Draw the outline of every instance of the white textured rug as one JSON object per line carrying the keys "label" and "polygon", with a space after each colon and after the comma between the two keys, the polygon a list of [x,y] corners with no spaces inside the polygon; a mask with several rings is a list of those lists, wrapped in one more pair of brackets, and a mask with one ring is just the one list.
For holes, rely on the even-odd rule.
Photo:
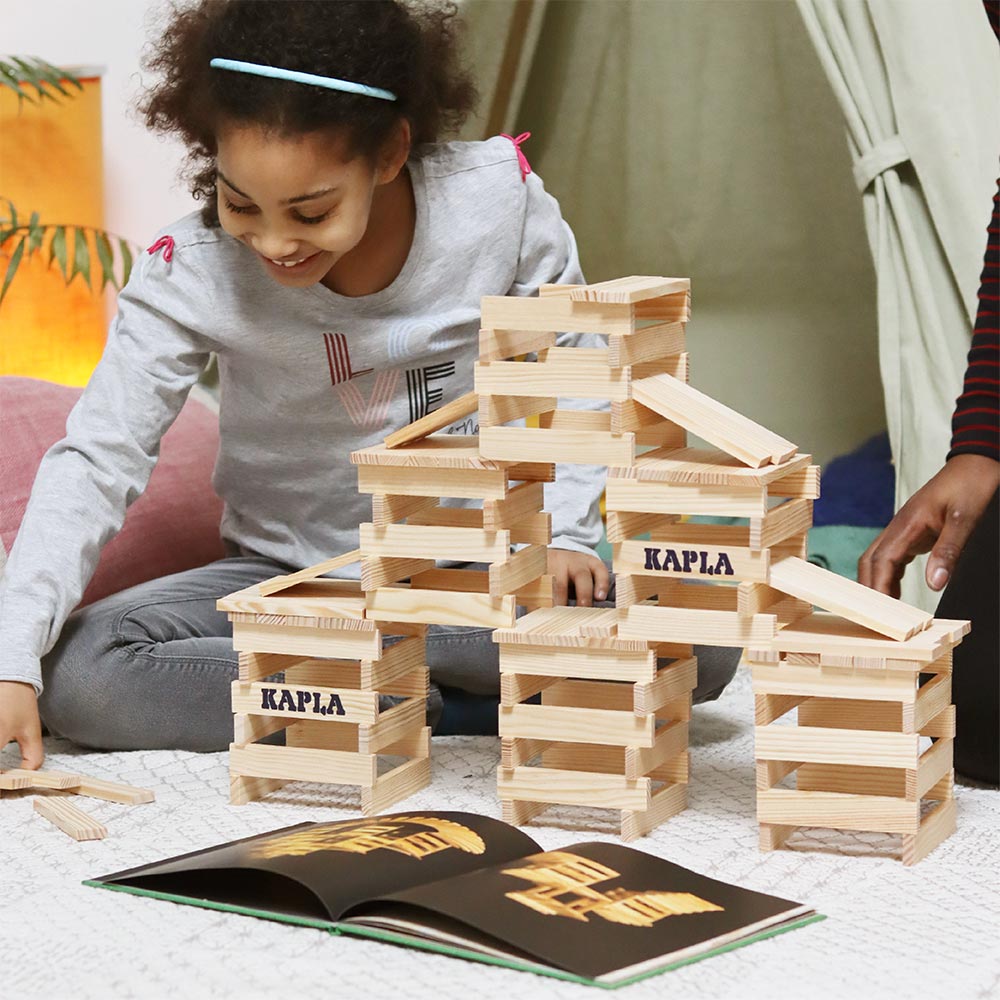
{"label": "white textured rug", "polygon": [[[305,820],[342,818],[354,814],[331,806],[316,785],[282,790],[265,802],[235,808],[228,804],[227,756],[175,752],[81,753],[61,741],[49,743],[47,766],[152,787],[158,796],[154,804],[131,807],[89,799],[81,803],[110,829],[106,841],[76,843],[33,813],[30,795],[0,800],[0,996],[7,1000],[30,997],[73,998],[324,998],[385,997],[465,1000],[469,997],[564,998],[602,995],[585,987],[371,942],[338,939],[323,932],[88,888],[81,880]],[[635,845],[711,876],[811,904],[828,920],[624,988],[621,997],[722,998],[928,997],[985,998],[1000,994],[1000,793],[958,786],[958,833],[909,870],[887,855],[897,844],[884,835],[796,834],[788,850],[762,855],[757,849],[750,682],[742,673],[717,703],[694,710],[690,808]],[[434,784],[405,802],[400,808],[464,810],[500,815],[494,789],[499,744],[494,738],[452,738],[434,741]],[[579,812],[542,815],[530,831],[546,850],[592,837],[579,829]],[[0,768],[16,766],[15,747],[0,753]],[[608,821],[592,839],[613,839]]]}

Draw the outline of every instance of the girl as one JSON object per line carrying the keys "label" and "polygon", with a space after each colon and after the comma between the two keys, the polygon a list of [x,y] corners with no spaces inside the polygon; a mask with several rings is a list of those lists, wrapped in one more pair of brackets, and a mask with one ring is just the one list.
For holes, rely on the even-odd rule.
{"label": "girl", "polygon": [[[437,144],[441,131],[459,124],[472,106],[473,88],[457,63],[454,8],[371,1],[205,0],[175,10],[148,63],[160,77],[141,105],[150,128],[180,135],[188,146],[191,189],[205,206],[161,233],[123,291],[103,358],[67,424],[67,436],[44,457],[7,569],[0,616],[0,747],[16,738],[28,768],[42,763],[39,711],[49,731],[96,748],[224,750],[231,737],[230,683],[238,668],[227,617],[214,609],[217,597],[357,547],[357,524],[370,519],[369,499],[358,492],[348,454],[471,389],[482,295],[532,295],[543,282],[582,282],[574,238],[554,201],[508,136],[481,143]],[[218,357],[221,390],[220,447],[213,484],[226,505],[221,528],[230,558],[115,594],[70,616],[96,564],[101,546],[120,528],[126,508],[145,488],[163,436],[213,353]],[[592,551],[600,536],[598,469],[568,465],[546,495],[554,520],[550,565],[561,604],[572,590],[581,605],[607,597],[608,570]],[[495,652],[486,630],[439,629],[428,635],[428,659],[434,684],[487,694],[499,690]]]}

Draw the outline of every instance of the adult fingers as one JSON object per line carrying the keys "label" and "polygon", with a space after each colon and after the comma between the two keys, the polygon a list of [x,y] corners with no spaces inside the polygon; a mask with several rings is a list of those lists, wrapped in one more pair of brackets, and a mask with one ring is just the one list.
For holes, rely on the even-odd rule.
{"label": "adult fingers", "polygon": [[949,509],[940,534],[931,551],[927,564],[925,573],[927,582],[931,589],[938,591],[944,588],[951,577],[958,559],[978,519],[963,506]]}
{"label": "adult fingers", "polygon": [[869,547],[858,562],[859,583],[894,597],[899,597],[901,579],[906,567],[918,553],[927,551],[933,543],[933,536],[924,521],[908,517],[902,510]]}

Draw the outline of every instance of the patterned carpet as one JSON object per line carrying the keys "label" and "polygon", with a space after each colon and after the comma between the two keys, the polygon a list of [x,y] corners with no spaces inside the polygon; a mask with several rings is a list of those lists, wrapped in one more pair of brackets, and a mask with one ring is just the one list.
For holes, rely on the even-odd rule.
{"label": "patterned carpet", "polygon": [[[43,997],[71,1000],[125,998],[324,998],[387,997],[467,1000],[470,995],[557,998],[601,995],[573,984],[363,941],[332,938],[323,932],[98,890],[81,885],[80,880],[304,820],[347,817],[351,794],[324,798],[319,786],[295,786],[247,807],[228,806],[227,756],[174,752],[84,753],[61,741],[49,742],[47,766],[154,788],[156,803],[132,807],[88,799],[80,803],[109,828],[106,841],[76,843],[32,813],[31,797],[22,793],[0,800],[0,995],[6,1000]],[[628,987],[618,995],[628,998],[788,998],[948,996],[949,1000],[995,997],[1000,989],[1000,886],[1000,793],[958,786],[958,832],[921,863],[909,870],[888,855],[898,844],[886,835],[799,832],[788,850],[762,856],[757,849],[752,748],[752,703],[748,678],[742,673],[717,703],[696,709],[692,729],[693,771],[689,809],[635,845],[717,878],[811,904],[828,920]],[[498,742],[491,738],[450,737],[434,741],[434,784],[405,802],[404,808],[463,810],[500,815],[494,792]],[[607,813],[545,813],[529,831],[546,850],[586,839],[613,839]],[[0,768],[17,766],[13,747],[0,754]],[[601,824],[604,832],[581,831],[581,818]]]}

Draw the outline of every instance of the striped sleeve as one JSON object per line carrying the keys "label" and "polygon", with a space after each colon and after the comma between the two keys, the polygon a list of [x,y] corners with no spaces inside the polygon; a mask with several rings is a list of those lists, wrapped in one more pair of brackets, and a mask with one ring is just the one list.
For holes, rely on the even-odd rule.
{"label": "striped sleeve", "polygon": [[952,420],[952,438],[949,458],[961,454],[978,454],[1000,460],[1000,178],[994,199],[978,298],[979,303],[964,382],[962,395],[958,398]]}

